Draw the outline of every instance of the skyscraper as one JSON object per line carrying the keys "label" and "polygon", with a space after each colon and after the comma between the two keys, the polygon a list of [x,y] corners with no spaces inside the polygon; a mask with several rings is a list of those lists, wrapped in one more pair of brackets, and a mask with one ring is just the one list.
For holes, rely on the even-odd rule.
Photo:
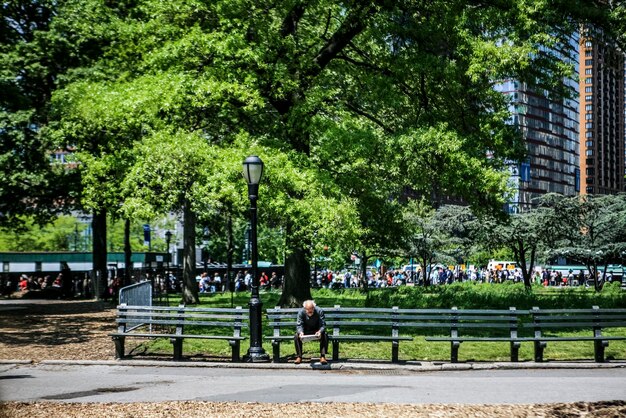
{"label": "skyscraper", "polygon": [[580,47],[581,134],[580,149],[583,184],[581,194],[612,194],[626,191],[624,179],[625,169],[625,143],[626,139],[625,126],[625,70],[624,53],[617,48],[614,43],[604,37],[600,32],[588,30],[581,39]]}
{"label": "skyscraper", "polygon": [[[499,84],[497,89],[511,98],[512,123],[519,127],[526,142],[528,157],[524,163],[511,165],[510,185],[515,194],[508,204],[508,211],[512,213],[529,210],[534,199],[546,193],[552,192],[567,195],[576,195],[580,190],[579,131],[579,86],[578,79],[575,75],[562,80],[569,97],[560,97],[540,88],[514,80],[506,81]],[[574,65],[577,73],[579,52],[578,35],[569,37],[569,42],[557,50],[551,50],[549,55]]]}

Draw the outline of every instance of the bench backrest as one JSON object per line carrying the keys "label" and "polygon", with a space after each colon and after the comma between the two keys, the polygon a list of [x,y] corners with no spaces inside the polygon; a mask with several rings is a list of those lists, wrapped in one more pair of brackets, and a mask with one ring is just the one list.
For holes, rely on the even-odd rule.
{"label": "bench backrest", "polygon": [[534,328],[535,336],[541,336],[542,329],[592,329],[595,335],[600,335],[601,329],[606,328],[626,327],[626,309],[602,309],[595,306],[590,309],[542,309],[535,307],[529,311],[532,317],[532,322],[526,325]]}
{"label": "bench backrest", "polygon": [[158,325],[175,327],[177,335],[183,332],[184,327],[193,326],[224,328],[229,328],[233,329],[236,335],[240,335],[242,326],[246,320],[248,312],[241,307],[231,308],[197,308],[181,306],[175,307],[151,306],[135,306],[119,305],[116,320],[120,332],[126,332],[140,326],[149,326]]}
{"label": "bench backrest", "polygon": [[[360,329],[364,332],[371,330],[389,329],[392,336],[397,336],[401,329],[420,328],[433,329],[444,329],[453,335],[457,335],[460,329],[465,331],[491,329],[502,329],[504,333],[516,337],[519,325],[520,317],[527,315],[529,311],[512,308],[505,310],[482,310],[472,309],[460,310],[456,308],[446,309],[417,309],[381,308],[342,307],[337,305],[331,308],[323,308],[328,329],[335,335],[346,329]],[[295,331],[298,308],[276,308],[266,310],[270,326],[274,327],[274,336],[280,336],[282,328],[290,328],[291,332]]]}
{"label": "bench backrest", "polygon": [[464,335],[477,334],[487,329],[491,333],[501,330],[502,334],[506,334],[514,338],[517,337],[518,329],[520,325],[520,318],[528,314],[528,310],[518,310],[513,307],[506,309],[458,309],[455,307],[448,309],[400,309],[400,326],[418,329],[443,330],[449,331],[452,337],[458,336],[461,331]]}

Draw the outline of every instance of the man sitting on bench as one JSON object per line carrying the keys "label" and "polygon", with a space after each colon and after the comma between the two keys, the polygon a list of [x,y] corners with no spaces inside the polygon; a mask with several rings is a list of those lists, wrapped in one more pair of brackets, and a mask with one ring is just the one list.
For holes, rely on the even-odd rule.
{"label": "man sitting on bench", "polygon": [[296,333],[294,337],[296,356],[295,364],[300,364],[302,360],[303,341],[309,341],[315,339],[320,341],[320,363],[323,365],[327,364],[326,355],[328,348],[328,338],[325,329],[325,318],[323,310],[317,306],[313,300],[306,300],[303,304],[303,308],[298,312],[296,328]]}

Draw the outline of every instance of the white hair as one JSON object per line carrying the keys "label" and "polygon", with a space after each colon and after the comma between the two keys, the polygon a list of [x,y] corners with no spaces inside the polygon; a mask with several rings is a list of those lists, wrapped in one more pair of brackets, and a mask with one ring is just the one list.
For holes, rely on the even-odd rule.
{"label": "white hair", "polygon": [[303,307],[306,308],[308,306],[316,307],[316,304],[314,300],[305,300],[303,303]]}

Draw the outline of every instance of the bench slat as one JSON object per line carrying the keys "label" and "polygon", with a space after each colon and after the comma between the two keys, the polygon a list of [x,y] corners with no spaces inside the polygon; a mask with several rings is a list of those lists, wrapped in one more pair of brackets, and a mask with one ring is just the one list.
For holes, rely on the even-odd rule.
{"label": "bench slat", "polygon": [[598,327],[602,328],[617,327],[626,327],[626,321],[622,322],[613,322],[599,321],[597,322],[549,322],[529,323],[525,324],[526,327],[539,328],[577,328],[575,329],[584,328],[589,328]]}
{"label": "bench slat", "polygon": [[534,315],[534,319],[539,322],[550,321],[615,321],[626,321],[626,315],[560,315]]}
{"label": "bench slat", "polygon": [[412,341],[414,338],[400,336],[396,337],[390,336],[384,336],[362,335],[328,335],[329,340],[339,340],[343,341],[356,340],[364,340],[379,341],[377,340],[386,341]]}
{"label": "bench slat", "polygon": [[187,312],[195,312],[218,313],[241,313],[239,312],[247,313],[247,310],[243,310],[241,307],[237,308],[201,308],[187,307],[159,306],[145,306],[123,305],[119,305],[117,308],[118,311],[136,310],[139,311],[168,311],[175,312],[182,309]]}
{"label": "bench slat", "polygon": [[590,336],[543,336],[539,337],[529,337],[527,341],[590,341],[613,340],[626,340],[626,336],[596,336],[598,337]]}
{"label": "bench slat", "polygon": [[536,309],[532,309],[526,312],[534,314],[551,314],[566,313],[571,314],[594,313],[621,313],[626,314],[626,309],[622,308],[602,308],[600,309]]}
{"label": "bench slat", "polygon": [[141,322],[145,325],[161,325],[184,326],[196,326],[219,327],[227,327],[231,328],[236,327],[240,327],[244,324],[241,322],[230,322],[208,321],[191,321],[169,320],[160,320],[138,319],[132,319],[116,319],[116,323],[124,324],[130,322],[132,323]]}
{"label": "bench slat", "polygon": [[398,323],[394,321],[373,321],[369,322],[365,321],[334,321],[326,321],[327,328],[332,326],[333,327],[337,326],[342,327],[352,327],[373,326],[371,327],[378,326],[388,326],[390,327]]}
{"label": "bench slat", "polygon": [[238,340],[242,341],[248,338],[247,337],[228,335],[213,335],[191,334],[174,334],[168,333],[164,334],[152,333],[110,333],[109,336],[129,337],[150,338],[181,338],[188,339],[186,338],[199,339],[208,339],[231,340]]}
{"label": "bench slat", "polygon": [[208,314],[204,315],[196,314],[179,314],[174,312],[170,313],[163,313],[141,312],[127,312],[129,313],[120,314],[119,316],[129,317],[136,318],[169,318],[188,319],[196,318],[207,319],[244,319],[248,317],[245,315],[229,315]]}
{"label": "bench slat", "polygon": [[521,341],[519,342],[527,341],[531,341],[524,338],[499,337],[466,337],[461,336],[457,337],[425,337],[425,341],[446,341],[444,342],[453,341],[459,341],[478,342],[483,341],[490,342],[500,342]]}

